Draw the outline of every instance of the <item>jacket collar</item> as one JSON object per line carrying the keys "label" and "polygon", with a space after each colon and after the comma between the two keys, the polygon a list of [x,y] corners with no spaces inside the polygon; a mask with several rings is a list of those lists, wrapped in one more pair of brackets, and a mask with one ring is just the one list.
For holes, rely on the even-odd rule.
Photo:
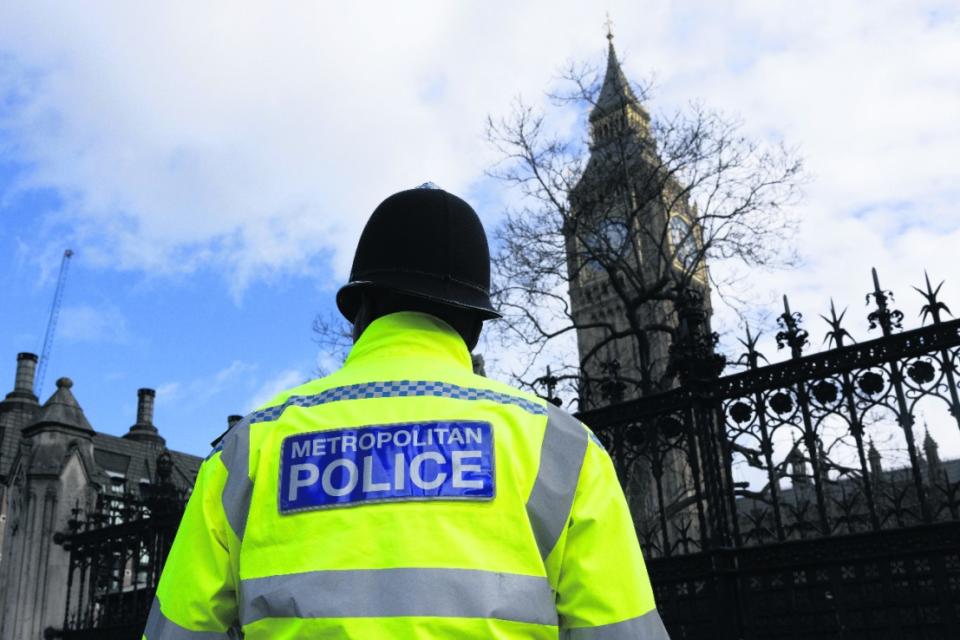
{"label": "jacket collar", "polygon": [[463,339],[449,324],[432,315],[416,312],[398,312],[377,318],[367,327],[351,349],[344,366],[350,367],[382,358],[425,358],[447,362],[472,371],[472,359]]}

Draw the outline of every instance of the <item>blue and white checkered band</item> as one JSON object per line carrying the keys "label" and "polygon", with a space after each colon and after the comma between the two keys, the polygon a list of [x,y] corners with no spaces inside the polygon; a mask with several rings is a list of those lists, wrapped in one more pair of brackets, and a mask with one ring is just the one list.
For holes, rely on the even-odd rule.
{"label": "blue and white checkered band", "polygon": [[461,400],[482,401],[491,401],[499,404],[515,406],[533,415],[546,415],[546,408],[528,399],[485,389],[466,387],[439,381],[400,380],[367,382],[331,388],[310,396],[291,396],[281,404],[256,411],[249,416],[249,422],[253,424],[278,420],[286,409],[292,406],[307,408],[332,402],[381,398],[412,397],[444,397]]}
{"label": "blue and white checkered band", "polygon": [[406,500],[491,500],[495,494],[495,476],[493,436],[491,423],[476,421],[434,421],[393,425],[378,425],[292,435],[284,439],[281,449],[279,488],[279,510],[281,514],[324,508]]}

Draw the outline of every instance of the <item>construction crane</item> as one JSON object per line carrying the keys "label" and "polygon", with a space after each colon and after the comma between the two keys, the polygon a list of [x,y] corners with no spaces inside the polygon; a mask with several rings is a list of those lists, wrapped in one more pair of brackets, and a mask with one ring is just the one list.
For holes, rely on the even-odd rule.
{"label": "construction crane", "polygon": [[63,255],[45,336],[38,365],[34,386],[36,395],[42,398],[41,394],[46,370],[48,364],[56,327],[60,311],[70,259],[73,255],[72,249],[66,249]]}

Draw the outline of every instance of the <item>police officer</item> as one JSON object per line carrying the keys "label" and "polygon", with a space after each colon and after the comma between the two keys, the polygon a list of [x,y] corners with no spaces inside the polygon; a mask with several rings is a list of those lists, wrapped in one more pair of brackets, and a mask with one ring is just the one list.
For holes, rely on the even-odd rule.
{"label": "police officer", "polygon": [[349,283],[337,293],[338,308],[353,325],[355,344],[340,371],[283,393],[233,426],[203,464],[157,589],[144,636],[148,640],[332,638],[666,639],[628,509],[609,456],[585,426],[565,412],[535,396],[472,373],[470,356],[484,321],[498,317],[489,299],[489,251],[480,219],[464,200],[437,188],[421,188],[393,194],[375,209],[359,240]]}

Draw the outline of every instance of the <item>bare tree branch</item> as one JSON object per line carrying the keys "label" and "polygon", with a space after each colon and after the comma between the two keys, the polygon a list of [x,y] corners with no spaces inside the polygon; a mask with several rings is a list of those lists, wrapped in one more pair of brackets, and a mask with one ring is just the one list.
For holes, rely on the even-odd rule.
{"label": "bare tree branch", "polygon": [[[517,98],[506,116],[488,118],[486,137],[501,159],[487,174],[518,190],[520,205],[506,212],[495,234],[497,250],[493,257],[496,303],[506,317],[495,325],[502,347],[521,349],[528,360],[513,375],[515,383],[534,389],[542,383],[544,367],[576,372],[580,389],[599,379],[607,361],[619,358],[617,375],[641,392],[672,386],[671,368],[650,347],[652,342],[671,344],[679,327],[674,310],[682,291],[695,287],[707,296],[714,290],[724,302],[743,309],[745,301],[733,291],[736,279],[718,280],[707,266],[718,261],[735,262],[748,269],[790,266],[795,257],[790,243],[798,223],[791,212],[803,180],[802,163],[794,149],[749,139],[738,122],[695,102],[682,110],[650,119],[639,103],[626,104],[592,121],[590,136],[576,137],[549,129],[549,114]],[[563,87],[547,95],[555,108],[597,109],[601,73],[589,64],[570,62],[559,74]],[[650,98],[650,84],[631,88],[641,101]],[[571,347],[574,336],[580,342],[577,350]]]}

